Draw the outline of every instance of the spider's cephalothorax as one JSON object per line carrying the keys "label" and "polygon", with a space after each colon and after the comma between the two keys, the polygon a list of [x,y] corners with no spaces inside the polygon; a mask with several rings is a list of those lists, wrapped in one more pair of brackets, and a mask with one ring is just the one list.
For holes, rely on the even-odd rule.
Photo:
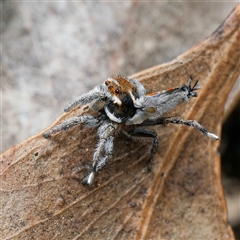
{"label": "spider's cephalothorax", "polygon": [[134,106],[135,100],[144,95],[145,93],[145,89],[136,79],[132,79],[128,80],[128,79],[120,75],[118,75],[110,78],[105,81],[105,83],[111,96],[111,98],[107,102],[105,106],[105,111],[108,116],[112,121],[120,123],[125,121],[134,116],[136,111],[136,109]]}
{"label": "spider's cephalothorax", "polygon": [[[102,169],[111,159],[113,155],[113,145],[115,136],[121,132],[135,139],[148,139],[152,140],[152,146],[149,157],[151,159],[156,151],[158,144],[157,134],[149,130],[139,127],[161,124],[166,124],[170,123],[187,125],[196,128],[213,140],[219,139],[216,135],[209,132],[195,120],[184,120],[177,117],[162,117],[162,114],[167,112],[176,106],[192,97],[197,97],[195,90],[200,89],[196,82],[192,88],[191,84],[192,80],[191,77],[187,85],[184,84],[182,87],[172,88],[165,91],[147,94],[142,84],[136,78],[128,79],[120,75],[116,75],[109,78],[102,84],[97,86],[89,92],[82,95],[66,107],[65,110],[67,112],[80,105],[82,106],[91,103],[91,109],[97,113],[95,117],[88,114],[73,117],[56,126],[44,133],[44,137],[48,138],[52,135],[72,127],[79,124],[83,124],[90,127],[98,127],[98,134],[99,140],[93,156],[93,164],[90,173],[83,179],[83,183],[91,185],[93,181],[95,173]],[[124,125],[132,125],[127,131]]]}

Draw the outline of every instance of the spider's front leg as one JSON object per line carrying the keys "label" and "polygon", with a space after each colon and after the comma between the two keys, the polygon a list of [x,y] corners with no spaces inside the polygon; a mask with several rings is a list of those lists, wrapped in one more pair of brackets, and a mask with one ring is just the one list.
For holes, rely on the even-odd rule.
{"label": "spider's front leg", "polygon": [[93,156],[93,164],[92,168],[90,172],[82,181],[82,183],[91,186],[96,172],[100,171],[112,158],[113,154],[113,152],[114,136],[118,127],[118,125],[114,123],[106,121],[99,127],[98,132],[99,140]]}
{"label": "spider's front leg", "polygon": [[[93,101],[96,101],[103,102],[110,97],[110,95],[107,90],[107,88],[105,84],[101,84],[99,85],[98,85],[93,89],[87,93],[84,94],[80,96],[72,102],[67,105],[64,110],[66,112],[68,112],[74,108],[78,106],[82,106],[87,104]],[[95,109],[98,110],[100,109]]]}

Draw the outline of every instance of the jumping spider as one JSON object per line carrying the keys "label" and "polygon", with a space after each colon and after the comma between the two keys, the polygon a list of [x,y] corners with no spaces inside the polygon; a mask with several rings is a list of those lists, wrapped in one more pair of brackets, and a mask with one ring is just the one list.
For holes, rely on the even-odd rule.
{"label": "jumping spider", "polygon": [[[218,136],[209,132],[195,120],[184,120],[177,117],[162,117],[162,115],[179,104],[186,101],[192,97],[198,97],[195,91],[200,89],[197,81],[191,87],[192,78],[189,79],[188,84],[181,87],[171,88],[164,91],[147,94],[145,89],[141,83],[136,79],[128,79],[120,75],[116,75],[109,78],[103,83],[97,86],[91,91],[80,96],[66,107],[63,111],[67,112],[80,105],[82,106],[91,103],[91,110],[98,114],[95,116],[88,114],[73,117],[56,126],[44,133],[44,137],[47,138],[54,134],[70,128],[76,125],[83,124],[89,127],[99,127],[97,132],[99,139],[93,155],[93,164],[90,172],[82,181],[83,184],[91,185],[93,181],[95,173],[101,170],[111,159],[113,155],[113,146],[115,137],[121,132],[130,137],[142,140],[143,138],[152,140],[152,146],[149,158],[151,159],[156,151],[158,146],[158,138],[155,132],[139,127],[146,126],[150,126],[160,124],[166,124],[170,123],[186,125],[197,129],[213,140],[219,140]],[[129,129],[124,126],[131,125]]]}

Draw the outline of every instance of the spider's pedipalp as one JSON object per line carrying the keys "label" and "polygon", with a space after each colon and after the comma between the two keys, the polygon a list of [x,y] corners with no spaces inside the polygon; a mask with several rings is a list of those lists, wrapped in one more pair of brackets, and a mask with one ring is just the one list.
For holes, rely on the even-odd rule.
{"label": "spider's pedipalp", "polygon": [[138,98],[145,95],[146,94],[146,90],[142,84],[135,78],[133,78],[129,80],[131,84],[133,84],[135,86],[136,90],[133,94],[136,98]]}

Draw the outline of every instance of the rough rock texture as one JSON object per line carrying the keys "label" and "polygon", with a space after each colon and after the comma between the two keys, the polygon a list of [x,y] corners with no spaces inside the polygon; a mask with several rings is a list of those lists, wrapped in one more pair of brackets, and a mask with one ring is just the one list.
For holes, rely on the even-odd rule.
{"label": "rough rock texture", "polygon": [[119,72],[128,75],[171,60],[208,36],[218,27],[237,3],[190,3],[168,3],[164,2],[152,3],[134,1],[122,3],[58,2],[53,3],[41,2],[18,2],[2,1],[2,57],[1,55],[3,89],[2,126],[2,152],[14,145],[37,133],[55,120],[63,111],[65,105],[77,96],[89,90],[95,85],[103,81],[113,73]]}

